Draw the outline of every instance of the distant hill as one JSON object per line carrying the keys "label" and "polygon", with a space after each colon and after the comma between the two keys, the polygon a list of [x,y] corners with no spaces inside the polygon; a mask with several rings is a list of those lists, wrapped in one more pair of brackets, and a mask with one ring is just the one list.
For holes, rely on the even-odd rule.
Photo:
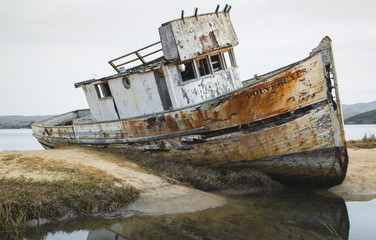
{"label": "distant hill", "polygon": [[346,119],[356,115],[362,113],[374,110],[376,109],[376,101],[372,101],[374,102],[365,103],[361,103],[346,105],[348,104],[342,104],[342,107],[344,119]]}
{"label": "distant hill", "polygon": [[345,124],[376,124],[376,110],[371,110],[373,111],[370,111],[355,115],[349,118],[345,119]]}
{"label": "distant hill", "polygon": [[27,128],[31,128],[31,124],[35,122],[43,120],[48,118],[53,117],[53,115],[33,116],[12,115],[11,115],[9,116],[0,116],[0,129],[12,129]]}

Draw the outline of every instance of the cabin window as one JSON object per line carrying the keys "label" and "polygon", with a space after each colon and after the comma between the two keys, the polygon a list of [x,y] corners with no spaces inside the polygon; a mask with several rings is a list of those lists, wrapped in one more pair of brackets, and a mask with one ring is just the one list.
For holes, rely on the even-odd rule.
{"label": "cabin window", "polygon": [[213,74],[222,70],[233,67],[236,67],[236,63],[232,49],[228,49],[230,50],[215,53],[217,54],[207,55],[204,57],[199,58],[179,64],[178,67],[180,71],[181,77],[183,82]]}
{"label": "cabin window", "polygon": [[206,58],[202,58],[198,60],[197,61],[197,65],[199,72],[200,76],[204,76],[209,74],[211,73],[209,64],[208,63],[208,58],[204,57]]}
{"label": "cabin window", "polygon": [[230,51],[223,52],[223,57],[226,69],[227,68],[234,67],[236,66],[234,57],[233,52],[232,50],[228,50]]}
{"label": "cabin window", "polygon": [[112,97],[112,96],[109,86],[107,82],[103,83],[97,84],[94,85],[99,99],[103,99],[108,97]]}
{"label": "cabin window", "polygon": [[215,54],[217,55],[211,55],[210,58],[211,63],[213,71],[216,72],[221,70],[224,69],[223,66],[222,60],[220,54]]}
{"label": "cabin window", "polygon": [[194,65],[192,60],[188,62],[186,62],[179,65],[179,68],[181,75],[183,81],[187,81],[196,78]]}

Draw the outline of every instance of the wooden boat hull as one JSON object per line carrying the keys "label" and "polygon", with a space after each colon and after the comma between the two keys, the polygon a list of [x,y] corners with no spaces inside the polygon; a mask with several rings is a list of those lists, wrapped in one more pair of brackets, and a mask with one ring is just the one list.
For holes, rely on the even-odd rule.
{"label": "wooden boat hull", "polygon": [[173,160],[187,161],[196,164],[209,164],[214,167],[249,168],[260,170],[281,181],[326,186],[338,185],[343,181],[346,173],[348,159],[346,150],[342,116],[330,42],[324,41],[308,58],[283,68],[248,81],[246,86],[238,90],[206,102],[180,109],[140,117],[106,122],[86,123],[78,119],[90,114],[87,110],[76,111],[58,116],[52,119],[33,124],[33,133],[40,143],[48,149],[71,144],[81,144],[100,147],[110,147],[127,151],[138,150],[146,152],[152,156],[157,156]]}

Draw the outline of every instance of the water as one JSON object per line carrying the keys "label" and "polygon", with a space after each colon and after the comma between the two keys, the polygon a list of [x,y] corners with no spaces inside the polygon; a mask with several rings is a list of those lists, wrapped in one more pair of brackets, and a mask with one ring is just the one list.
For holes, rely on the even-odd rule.
{"label": "water", "polygon": [[108,220],[98,217],[72,220],[56,224],[52,224],[39,229],[37,233],[28,233],[29,239],[44,239],[48,240],[67,239],[73,240],[78,239],[86,239],[90,240],[97,239],[339,239],[327,229],[332,228],[343,239],[374,239],[376,232],[376,219],[373,215],[376,210],[376,199],[368,202],[351,202],[345,203],[343,199],[329,193],[325,190],[310,191],[299,189],[288,188],[280,192],[255,196],[227,196],[229,203],[222,207],[192,213],[161,215],[134,215],[130,217]]}
{"label": "water", "polygon": [[[105,219],[99,217],[93,218],[77,219],[46,225],[38,229],[32,229],[27,232],[26,239],[42,239],[51,240],[68,239],[72,240],[81,239],[213,239],[337,239],[325,226],[333,227],[342,239],[373,239],[376,234],[376,218],[374,214],[376,210],[376,199],[366,202],[345,202],[342,198],[334,196],[325,191],[318,192],[301,190],[287,189],[276,194],[255,196],[228,196],[229,203],[221,208],[211,209],[193,213],[152,216],[135,215],[127,218]],[[43,149],[33,137],[31,129],[0,129],[0,151],[9,150],[39,150]],[[347,140],[361,139],[366,134],[376,134],[376,125],[345,125]],[[7,239],[6,236],[0,235],[0,239]]]}
{"label": "water", "polygon": [[42,150],[43,148],[39,143],[32,135],[32,130],[30,129],[0,129],[0,151],[21,150]]}
{"label": "water", "polygon": [[369,136],[373,134],[374,135],[376,136],[376,125],[345,125],[345,132],[346,140],[358,140],[362,139],[365,135]]}

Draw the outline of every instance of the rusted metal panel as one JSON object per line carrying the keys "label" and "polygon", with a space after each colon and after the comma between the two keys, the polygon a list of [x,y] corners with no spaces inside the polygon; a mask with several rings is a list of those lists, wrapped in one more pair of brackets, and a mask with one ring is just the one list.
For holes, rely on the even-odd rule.
{"label": "rusted metal panel", "polygon": [[[243,130],[240,126],[238,131],[222,134],[218,136],[208,137],[203,133],[202,135],[204,140],[196,144],[186,144],[181,142],[181,139],[171,139],[164,142],[164,146],[171,151],[167,153],[159,153],[172,158],[186,159],[187,161],[201,163],[213,163],[235,161],[241,161],[255,159],[259,159],[317,149],[335,147],[335,142],[332,122],[327,113],[332,109],[327,105],[319,105],[318,107],[309,111],[293,120],[283,123],[279,123],[277,119],[268,125],[266,124],[258,128]],[[187,149],[183,152],[179,150],[188,146],[192,149]],[[151,142],[146,144],[156,145],[156,142]]]}
{"label": "rusted metal panel", "polygon": [[221,48],[232,46],[236,46],[238,42],[237,36],[232,25],[229,15],[226,13],[221,12],[220,14],[212,13],[200,15],[196,18],[194,16],[176,20],[163,24],[159,30],[165,58],[168,60],[176,60],[181,61],[199,56]]}

